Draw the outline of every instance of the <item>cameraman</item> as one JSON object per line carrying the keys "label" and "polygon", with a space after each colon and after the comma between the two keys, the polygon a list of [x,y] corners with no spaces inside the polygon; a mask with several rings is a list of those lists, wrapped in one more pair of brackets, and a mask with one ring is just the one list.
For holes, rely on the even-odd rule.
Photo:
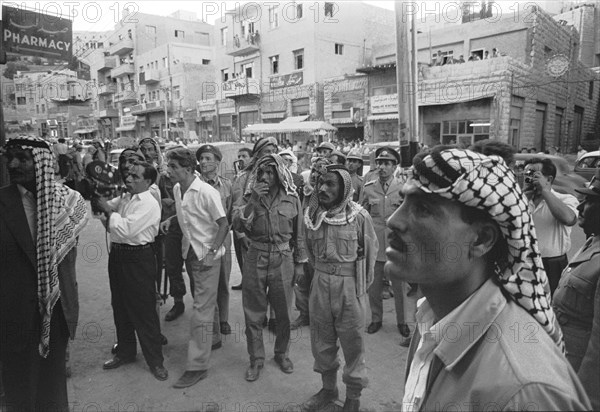
{"label": "cameraman", "polygon": [[118,343],[115,356],[103,365],[103,369],[115,369],[124,364],[135,362],[136,348],[136,332],[146,361],[156,379],[164,381],[168,378],[168,373],[163,364],[163,359],[159,319],[155,307],[156,286],[154,276],[156,272],[156,262],[153,248],[160,222],[160,205],[149,191],[149,187],[156,180],[157,172],[153,166],[147,163],[137,162],[129,169],[125,182],[128,193],[109,201],[102,197],[92,199],[93,207],[106,215],[103,222],[110,233],[112,246],[109,256],[109,277],[112,300],[112,304]]}
{"label": "cameraman", "polygon": [[552,295],[558,284],[562,272],[568,263],[567,254],[571,246],[571,227],[577,223],[577,207],[579,202],[575,196],[556,192],[551,188],[556,176],[556,167],[550,159],[540,158],[531,158],[525,164],[524,192],[529,200],[529,207],[535,226],[544,268],[547,274]]}

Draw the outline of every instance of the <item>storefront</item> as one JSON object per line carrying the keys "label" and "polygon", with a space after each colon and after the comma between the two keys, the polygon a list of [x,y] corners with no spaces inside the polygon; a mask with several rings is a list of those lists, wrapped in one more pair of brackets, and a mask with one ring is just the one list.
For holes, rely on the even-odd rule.
{"label": "storefront", "polygon": [[137,122],[137,116],[129,115],[124,115],[126,116],[121,116],[120,121],[120,125],[115,129],[119,137],[120,138],[124,137],[135,138],[137,133],[136,134]]}

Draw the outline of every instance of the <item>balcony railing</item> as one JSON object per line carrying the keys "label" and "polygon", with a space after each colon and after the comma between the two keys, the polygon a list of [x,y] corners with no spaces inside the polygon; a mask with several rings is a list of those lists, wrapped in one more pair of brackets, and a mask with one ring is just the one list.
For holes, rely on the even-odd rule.
{"label": "balcony railing", "polygon": [[135,73],[135,68],[133,64],[129,63],[124,63],[126,64],[122,64],[119,66],[114,68],[111,72],[111,76],[114,78],[122,77],[127,75],[131,75]]}
{"label": "balcony railing", "polygon": [[104,72],[102,71],[110,70],[116,67],[116,57],[114,56],[105,56],[98,69],[99,72]]}
{"label": "balcony railing", "polygon": [[126,91],[122,91],[115,94],[114,98],[114,102],[128,103],[137,102],[137,94],[135,91],[127,90]]}
{"label": "balcony railing", "polygon": [[109,47],[109,53],[112,55],[118,55],[129,54],[134,48],[134,44],[132,39],[128,38],[124,38],[117,43]]}
{"label": "balcony railing", "polygon": [[235,35],[232,43],[228,43],[226,47],[226,54],[233,56],[240,56],[248,54],[259,51],[260,47],[259,48],[260,38],[258,32],[254,32],[256,33],[251,33],[244,37],[238,36],[240,35]]}
{"label": "balcony railing", "polygon": [[[131,107],[131,114],[134,115],[144,114],[153,112],[164,111],[165,109],[165,100],[159,101],[154,101],[141,104],[135,105]],[[170,103],[166,106],[168,111],[170,108],[171,104]]]}
{"label": "balcony railing", "polygon": [[141,73],[140,74],[140,84],[154,84],[160,82],[160,74],[159,70],[153,69],[151,70],[146,70],[145,72]]}
{"label": "balcony railing", "polygon": [[113,82],[109,84],[101,84],[98,89],[98,95],[108,95],[112,94],[116,92],[116,86]]}
{"label": "balcony railing", "polygon": [[114,108],[104,108],[106,109],[98,110],[94,111],[94,116],[98,118],[115,118],[119,117],[118,112],[118,110]]}

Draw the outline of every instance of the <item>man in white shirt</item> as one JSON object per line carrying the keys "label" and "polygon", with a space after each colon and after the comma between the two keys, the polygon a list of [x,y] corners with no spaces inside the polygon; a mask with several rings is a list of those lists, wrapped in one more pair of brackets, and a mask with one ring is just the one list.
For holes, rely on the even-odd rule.
{"label": "man in white shirt", "polygon": [[111,247],[109,258],[109,277],[111,292],[111,299],[117,335],[117,347],[115,356],[103,365],[103,369],[115,369],[125,364],[134,362],[137,348],[136,333],[146,361],[156,379],[163,381],[168,378],[168,373],[163,365],[162,342],[159,319],[155,308],[156,285],[154,275],[156,271],[154,240],[158,232],[160,221],[160,206],[149,190],[150,185],[156,180],[157,172],[153,166],[147,163],[137,163],[129,169],[129,173],[125,181],[128,193],[109,201],[103,198],[93,199],[95,209],[103,212],[106,218],[104,223],[110,235]]}
{"label": "man in white shirt", "polygon": [[526,161],[524,170],[525,178],[524,191],[529,200],[529,207],[535,226],[544,267],[549,280],[550,290],[552,294],[557,287],[562,272],[568,263],[567,254],[571,247],[571,227],[577,223],[577,207],[579,203],[576,197],[572,195],[558,193],[551,188],[556,176],[556,167],[550,159],[534,158]]}
{"label": "man in white shirt", "polygon": [[216,307],[221,258],[225,250],[223,243],[229,230],[229,225],[218,190],[198,178],[195,174],[197,163],[195,156],[185,148],[169,150],[167,159],[168,163],[167,173],[175,185],[173,189],[177,215],[166,220],[161,225],[162,232],[168,232],[172,219],[176,217],[183,234],[182,243],[182,255],[185,260],[187,272],[192,280],[194,303],[191,318],[191,329],[186,370],[173,387],[178,388],[185,388],[195,384],[207,376],[211,351],[222,347],[219,327],[213,328],[213,320],[218,326],[218,316],[215,311]]}
{"label": "man in white shirt", "polygon": [[409,349],[403,404],[404,411],[445,410],[459,405],[462,410],[525,410],[588,410],[590,402],[574,371],[562,353],[562,334],[551,306],[548,287],[526,199],[516,181],[516,177],[500,156],[488,156],[467,150],[438,146],[429,153],[415,156],[410,178],[402,189],[404,200],[388,221],[390,231],[385,272],[393,279],[417,284],[425,297],[419,304],[416,330]]}

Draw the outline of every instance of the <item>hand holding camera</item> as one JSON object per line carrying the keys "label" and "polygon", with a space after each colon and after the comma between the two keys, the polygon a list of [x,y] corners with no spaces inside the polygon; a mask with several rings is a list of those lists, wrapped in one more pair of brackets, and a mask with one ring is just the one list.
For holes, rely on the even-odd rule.
{"label": "hand holding camera", "polygon": [[533,169],[529,169],[524,171],[524,182],[528,185],[534,187],[536,191],[540,192],[544,190],[550,190],[551,184],[549,180],[543,175],[541,171],[538,171]]}

